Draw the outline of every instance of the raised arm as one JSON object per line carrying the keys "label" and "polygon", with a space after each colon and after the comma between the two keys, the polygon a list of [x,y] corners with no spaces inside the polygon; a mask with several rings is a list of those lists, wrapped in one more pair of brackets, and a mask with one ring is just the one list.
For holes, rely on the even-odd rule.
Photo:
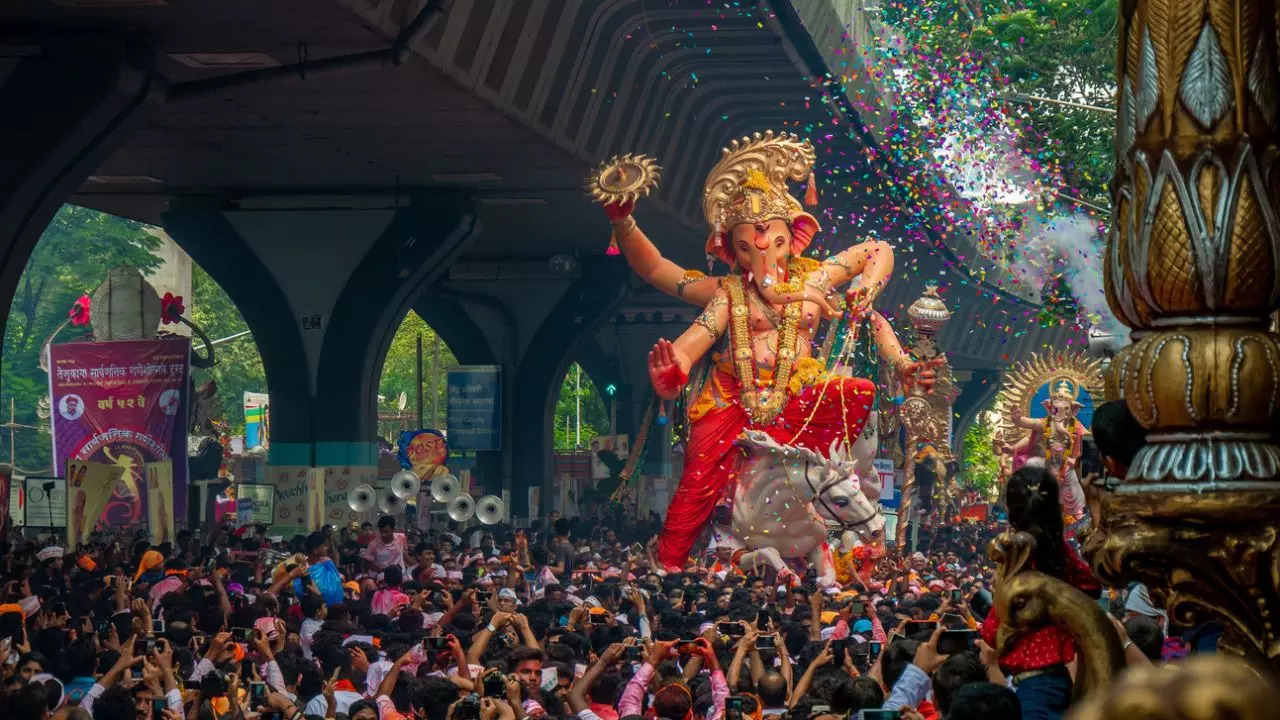
{"label": "raised arm", "polygon": [[853,246],[826,259],[823,263],[822,267],[830,281],[830,287],[838,287],[861,275],[862,279],[861,287],[877,293],[883,290],[891,276],[894,266],[893,247],[884,241],[868,241]]}
{"label": "raised arm", "polygon": [[615,238],[630,267],[647,283],[665,293],[703,308],[715,295],[720,285],[720,278],[707,276],[698,271],[685,269],[665,258],[649,238],[638,227],[632,215],[634,203],[627,203],[620,205],[606,205],[605,210],[612,224]]}
{"label": "raised arm", "polygon": [[727,294],[720,289],[714,298],[689,328],[673,342],[662,339],[655,345],[649,356],[649,375],[656,394],[667,401],[676,397],[687,381],[689,369],[710,349],[727,328],[729,316]]}

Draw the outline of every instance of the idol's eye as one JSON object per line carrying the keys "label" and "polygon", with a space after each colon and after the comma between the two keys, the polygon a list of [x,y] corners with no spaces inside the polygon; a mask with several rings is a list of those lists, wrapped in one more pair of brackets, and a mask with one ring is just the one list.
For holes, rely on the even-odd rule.
{"label": "idol's eye", "polygon": [[785,237],[781,236],[776,237],[774,242],[776,247],[782,247],[785,241]]}

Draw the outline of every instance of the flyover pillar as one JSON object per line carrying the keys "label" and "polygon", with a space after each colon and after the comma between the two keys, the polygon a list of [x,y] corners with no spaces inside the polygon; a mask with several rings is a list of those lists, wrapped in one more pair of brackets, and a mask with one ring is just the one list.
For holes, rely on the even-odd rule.
{"label": "flyover pillar", "polygon": [[[464,251],[478,229],[470,198],[458,193],[416,197],[407,207],[370,210],[332,209],[282,209],[248,210],[195,200],[175,201],[163,219],[167,232],[228,292],[252,330],[263,361],[271,402],[269,465],[276,467],[320,467],[344,476],[359,473],[371,474],[376,462],[376,395],[387,350],[412,301]],[[334,494],[336,484],[327,480],[327,494]]]}
{"label": "flyover pillar", "polygon": [[[56,211],[101,163],[111,154],[145,114],[153,88],[152,49],[128,37],[111,33],[79,34],[7,39],[20,57],[0,58],[0,297],[12,298],[31,252]],[[0,304],[0,327],[7,319],[9,303]]]}
{"label": "flyover pillar", "polygon": [[[504,437],[504,452],[508,448],[514,463],[511,515],[523,518],[539,517],[550,502],[552,489],[553,415],[559,383],[584,342],[591,341],[597,329],[612,317],[628,293],[630,270],[623,259],[606,257],[582,260],[583,271],[543,320],[526,346],[516,370],[512,393],[512,431]],[[528,487],[541,487],[541,508],[529,508]]]}

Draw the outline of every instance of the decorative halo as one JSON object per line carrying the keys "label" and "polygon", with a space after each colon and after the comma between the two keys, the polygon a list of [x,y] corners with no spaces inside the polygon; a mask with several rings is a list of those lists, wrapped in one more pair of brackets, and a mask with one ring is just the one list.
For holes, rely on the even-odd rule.
{"label": "decorative halo", "polygon": [[632,202],[641,197],[647,196],[657,185],[660,178],[661,169],[653,159],[643,154],[629,154],[615,156],[601,165],[588,177],[586,189],[589,195],[597,202],[604,205]]}
{"label": "decorative halo", "polygon": [[1046,389],[1050,398],[1063,381],[1069,384],[1077,401],[1086,393],[1097,403],[1103,396],[1104,384],[1101,359],[1088,358],[1084,353],[1054,353],[1045,355],[1033,354],[1029,361],[1018,363],[1006,373],[997,401],[1004,441],[1014,445],[1031,432],[1013,423],[1014,407],[1025,417],[1034,417],[1033,399],[1041,389]]}

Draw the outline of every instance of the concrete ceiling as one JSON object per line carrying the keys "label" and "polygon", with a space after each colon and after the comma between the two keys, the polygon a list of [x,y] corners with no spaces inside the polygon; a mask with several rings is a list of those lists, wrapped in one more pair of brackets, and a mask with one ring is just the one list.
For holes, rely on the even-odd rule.
{"label": "concrete ceiling", "polygon": [[[466,254],[467,261],[600,254],[607,243],[608,225],[579,189],[587,170],[616,152],[646,152],[665,165],[662,186],[636,212],[642,225],[669,256],[687,267],[702,267],[705,230],[698,207],[704,176],[729,140],[766,127],[815,135],[830,120],[821,90],[810,80],[826,70],[813,55],[814,12],[841,4],[827,0],[763,2],[711,3],[701,0],[174,0],[139,6],[144,0],[6,0],[0,4],[0,27],[39,34],[62,28],[116,28],[150,37],[162,85],[144,125],[83,186],[73,202],[156,223],[172,197],[196,195],[219,197],[231,208],[305,202],[340,207],[387,207],[434,188],[465,188],[477,192],[483,235]],[[1022,322],[1029,307],[966,287],[954,266],[956,250],[900,247],[899,275],[887,309],[900,309],[917,296],[926,278],[952,285],[956,315],[977,317],[966,329]],[[829,228],[840,233],[826,247],[845,247],[871,228],[888,240],[901,239],[906,212],[882,197],[824,192]],[[839,158],[843,172],[881,172],[848,166],[869,136],[825,143],[820,158]],[[1005,331],[1032,349],[1061,340],[1030,329]],[[365,54],[359,70],[334,73],[330,58]],[[875,220],[860,227],[830,228],[837,217],[869,213]],[[273,78],[248,77],[246,63],[275,66]],[[392,63],[388,49],[403,39],[405,53]],[[191,67],[221,59],[241,66]],[[974,353],[974,363],[993,361],[990,351]]]}

